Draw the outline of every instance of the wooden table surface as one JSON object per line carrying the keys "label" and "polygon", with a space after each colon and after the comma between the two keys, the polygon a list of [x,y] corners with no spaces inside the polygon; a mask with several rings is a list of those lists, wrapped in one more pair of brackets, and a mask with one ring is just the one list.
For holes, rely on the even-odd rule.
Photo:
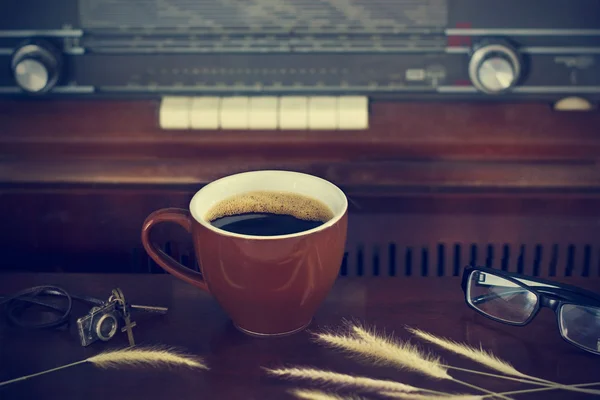
{"label": "wooden table surface", "polygon": [[[0,294],[8,294],[34,285],[51,284],[63,287],[71,293],[107,298],[112,288],[119,286],[132,304],[168,306],[170,310],[166,316],[136,314],[135,338],[139,345],[172,345],[203,357],[211,370],[207,371],[179,369],[138,369],[99,370],[88,363],[0,388],[0,399],[193,399],[292,399],[287,390],[297,387],[310,388],[310,383],[285,381],[265,375],[261,368],[298,365],[311,366],[347,373],[397,381],[431,389],[465,393],[467,389],[452,382],[432,380],[413,373],[360,363],[312,342],[308,331],[277,339],[256,339],[238,332],[216,302],[207,294],[168,275],[0,274]],[[560,339],[554,314],[544,309],[528,327],[512,327],[493,322],[467,308],[458,278],[340,278],[308,329],[313,331],[340,326],[344,319],[355,319],[404,339],[411,338],[403,327],[407,325],[475,345],[481,344],[525,373],[566,384],[600,381],[600,357],[585,353]],[[127,346],[126,334],[120,334],[108,342],[97,342],[86,349],[79,344],[74,324],[68,329],[26,331],[9,325],[2,310],[0,322],[0,382],[87,358],[103,350]],[[508,391],[530,388],[523,384],[452,371],[455,377],[494,391]],[[514,398],[570,399],[589,398],[593,396],[561,391],[547,391],[536,394],[519,395]],[[424,347],[436,351],[450,365],[480,369],[476,364],[422,343]],[[572,280],[565,281],[599,291],[600,279]],[[74,307],[73,320],[85,313],[85,307]]]}

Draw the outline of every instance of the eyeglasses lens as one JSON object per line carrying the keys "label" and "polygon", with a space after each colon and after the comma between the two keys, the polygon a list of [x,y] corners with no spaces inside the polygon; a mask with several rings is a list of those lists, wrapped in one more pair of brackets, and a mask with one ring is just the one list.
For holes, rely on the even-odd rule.
{"label": "eyeglasses lens", "polygon": [[472,271],[469,277],[467,288],[467,299],[470,304],[481,312],[497,319],[512,323],[524,323],[533,313],[537,304],[538,299],[536,294],[521,286],[500,276],[480,271]]}
{"label": "eyeglasses lens", "polygon": [[559,314],[560,327],[563,337],[568,340],[593,352],[600,353],[600,308],[569,304],[564,304],[561,308]]}

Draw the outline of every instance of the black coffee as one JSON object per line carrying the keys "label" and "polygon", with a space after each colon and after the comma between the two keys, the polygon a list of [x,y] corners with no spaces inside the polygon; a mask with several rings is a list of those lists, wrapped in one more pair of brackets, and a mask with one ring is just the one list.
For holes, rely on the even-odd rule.
{"label": "black coffee", "polygon": [[333,212],[324,204],[320,201],[312,198],[294,193],[262,191],[241,194],[224,200],[210,209],[205,217],[215,227],[234,233],[257,236],[274,236],[292,234],[312,229],[322,225],[333,217]]}
{"label": "black coffee", "polygon": [[211,222],[213,226],[230,232],[247,235],[262,236],[272,236],[292,234],[316,228],[324,223],[323,221],[313,221],[300,219],[290,215],[283,215],[264,213],[247,213],[219,218]]}

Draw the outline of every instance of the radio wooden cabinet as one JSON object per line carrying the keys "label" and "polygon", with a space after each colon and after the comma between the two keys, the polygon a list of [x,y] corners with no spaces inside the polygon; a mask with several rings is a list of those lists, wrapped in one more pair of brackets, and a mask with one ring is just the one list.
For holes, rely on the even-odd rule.
{"label": "radio wooden cabinet", "polygon": [[[357,131],[248,130],[161,130],[158,124],[159,100],[99,100],[77,101],[0,101],[0,240],[1,270],[125,272],[162,272],[146,256],[139,241],[142,222],[151,211],[164,207],[187,207],[193,193],[209,181],[236,172],[260,169],[285,169],[311,173],[334,182],[346,192],[351,203],[346,257],[340,271],[344,275],[409,277],[455,275],[467,264],[485,265],[544,276],[561,275],[600,276],[600,114],[596,112],[558,112],[542,103],[461,103],[371,102],[369,129]],[[164,226],[157,230],[155,240],[169,253],[194,269],[196,265],[189,236],[178,226]]]}

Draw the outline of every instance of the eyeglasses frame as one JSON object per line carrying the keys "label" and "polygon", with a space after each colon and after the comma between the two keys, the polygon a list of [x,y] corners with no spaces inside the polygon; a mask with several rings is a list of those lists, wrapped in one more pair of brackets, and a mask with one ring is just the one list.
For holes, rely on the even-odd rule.
{"label": "eyeglasses frame", "polygon": [[[466,266],[463,270],[461,285],[467,306],[482,315],[494,321],[514,326],[524,326],[528,324],[535,318],[542,307],[546,307],[552,310],[555,314],[560,335],[563,340],[572,345],[592,354],[600,355],[600,351],[594,351],[570,340],[563,333],[563,328],[561,320],[562,307],[568,304],[577,306],[592,307],[600,308],[600,295],[590,291],[571,285],[535,277],[505,271],[493,268],[481,266]],[[502,278],[532,293],[536,296],[536,304],[529,317],[522,322],[513,322],[504,320],[487,314],[473,305],[469,300],[467,287],[471,274],[475,271],[479,271],[492,274]],[[553,292],[548,288],[557,289],[562,293],[546,293],[542,290],[536,289],[536,286],[530,286],[518,279],[541,284],[546,286],[538,286],[546,289],[546,292]],[[554,298],[550,296],[559,297]]]}

